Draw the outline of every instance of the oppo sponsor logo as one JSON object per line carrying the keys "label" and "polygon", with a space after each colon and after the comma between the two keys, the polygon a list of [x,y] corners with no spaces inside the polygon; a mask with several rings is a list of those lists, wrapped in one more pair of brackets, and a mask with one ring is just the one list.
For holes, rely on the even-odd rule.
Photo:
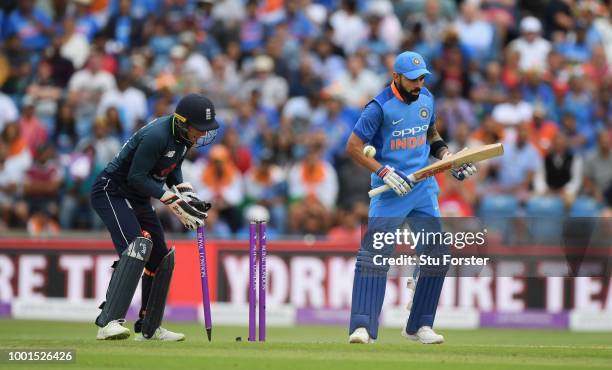
{"label": "oppo sponsor logo", "polygon": [[427,132],[429,125],[427,124],[428,125],[417,126],[415,127],[405,128],[401,130],[394,130],[392,134],[393,138],[394,137],[413,136],[418,134],[425,133]]}

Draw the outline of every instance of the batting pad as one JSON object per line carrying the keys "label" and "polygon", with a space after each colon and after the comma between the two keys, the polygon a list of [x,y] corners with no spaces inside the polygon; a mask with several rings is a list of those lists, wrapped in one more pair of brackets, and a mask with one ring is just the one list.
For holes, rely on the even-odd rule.
{"label": "batting pad", "polygon": [[420,327],[425,326],[433,327],[439,299],[444,281],[444,277],[436,276],[420,276],[417,282],[416,289],[408,322],[405,330],[409,334],[414,334]]}
{"label": "batting pad", "polygon": [[97,326],[104,327],[111,321],[124,318],[127,312],[132,299],[143,272],[145,266],[150,256],[153,245],[153,243],[150,239],[142,237],[137,237],[122,254],[113,272],[106,295],[106,300],[100,307],[102,311],[95,321]]}
{"label": "batting pad", "polygon": [[175,248],[171,249],[162,260],[155,273],[145,314],[142,326],[142,333],[145,338],[151,338],[160,325],[163,318],[167,296],[174,267],[174,263]]}
{"label": "batting pad", "polygon": [[357,264],[354,276],[349,334],[360,327],[365,327],[371,338],[376,339],[378,334],[379,318],[384,300],[387,277],[386,271],[382,271],[379,269],[373,269]]}

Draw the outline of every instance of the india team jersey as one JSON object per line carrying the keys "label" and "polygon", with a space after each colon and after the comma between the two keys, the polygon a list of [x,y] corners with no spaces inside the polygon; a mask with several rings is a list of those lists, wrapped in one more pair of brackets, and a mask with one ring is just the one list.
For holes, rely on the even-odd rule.
{"label": "india team jersey", "polygon": [[[422,88],[418,99],[409,104],[404,103],[398,96],[394,86],[390,85],[372,100],[365,108],[352,131],[365,142],[375,147],[376,151],[375,159],[384,165],[388,165],[403,172],[407,175],[429,164],[430,147],[427,141],[427,133],[429,126],[435,124],[434,101],[433,96],[426,88]],[[383,185],[383,180],[374,174],[372,174],[372,188]]]}

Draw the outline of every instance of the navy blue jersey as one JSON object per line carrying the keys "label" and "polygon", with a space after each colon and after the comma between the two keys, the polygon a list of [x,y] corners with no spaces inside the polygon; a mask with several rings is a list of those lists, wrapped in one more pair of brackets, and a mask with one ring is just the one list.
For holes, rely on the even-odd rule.
{"label": "navy blue jersey", "polygon": [[170,187],[183,182],[181,165],[188,148],[184,143],[176,139],[173,132],[172,116],[164,116],[154,120],[136,132],[123,146],[121,150],[107,166],[105,170],[109,177],[119,185],[120,190],[127,199],[139,201],[148,201],[150,197],[161,198],[164,193],[163,187],[164,183]]}

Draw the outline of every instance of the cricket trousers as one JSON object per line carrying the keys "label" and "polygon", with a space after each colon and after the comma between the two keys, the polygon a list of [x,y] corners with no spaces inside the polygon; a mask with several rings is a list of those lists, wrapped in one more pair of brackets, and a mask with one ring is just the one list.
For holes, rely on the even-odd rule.
{"label": "cricket trousers", "polygon": [[119,256],[136,237],[142,236],[143,229],[149,233],[153,242],[153,247],[149,260],[145,266],[145,272],[155,272],[163,258],[168,252],[161,223],[158,217],[149,201],[131,201],[124,197],[116,183],[103,170],[92,187],[91,200],[92,206],[109,230],[115,248]]}

